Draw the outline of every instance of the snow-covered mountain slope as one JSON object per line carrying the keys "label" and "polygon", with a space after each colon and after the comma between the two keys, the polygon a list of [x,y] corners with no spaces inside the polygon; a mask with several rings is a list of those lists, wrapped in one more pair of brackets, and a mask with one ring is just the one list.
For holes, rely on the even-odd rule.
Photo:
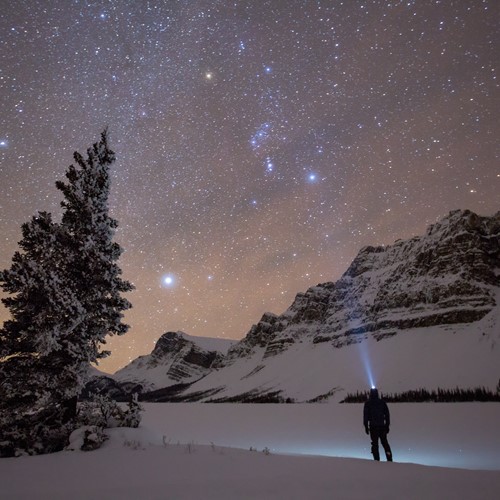
{"label": "snow-covered mountain slope", "polygon": [[402,330],[392,337],[377,341],[372,334],[362,334],[364,340],[337,348],[330,343],[315,344],[309,340],[295,342],[276,356],[266,357],[266,347],[260,347],[253,350],[252,354],[214,371],[188,388],[182,396],[188,400],[193,399],[190,394],[197,394],[199,400],[226,401],[275,401],[288,398],[299,402],[320,400],[324,397],[340,401],[349,392],[368,389],[372,383],[385,392],[398,392],[422,387],[427,389],[483,386],[494,388],[500,377],[500,335],[490,327],[490,315],[478,323],[447,326],[435,326]]}
{"label": "snow-covered mountain slope", "polygon": [[[225,356],[216,356],[195,366],[174,368],[171,359],[178,351],[170,346],[165,358],[160,350],[137,360],[116,375],[116,380],[125,380],[122,374],[143,366],[143,358],[150,360],[144,387],[166,387],[181,383],[189,385],[160,393],[159,400],[280,400],[310,401],[326,396],[340,399],[347,391],[364,390],[373,382],[387,392],[420,388],[495,386],[500,378],[500,212],[491,217],[481,217],[469,211],[454,211],[439,222],[429,227],[425,235],[384,247],[364,247],[338,282],[318,285],[298,294],[289,309],[280,315],[266,313],[241,341],[232,346]],[[155,366],[168,366],[168,377],[160,370]]]}
{"label": "snow-covered mountain slope", "polygon": [[159,389],[163,387],[181,383],[190,383],[203,377],[209,373],[214,363],[222,358],[236,341],[221,339],[194,337],[181,332],[167,332],[158,340],[151,354],[139,357],[113,375],[113,380],[122,383],[132,383],[141,384],[143,391]]}

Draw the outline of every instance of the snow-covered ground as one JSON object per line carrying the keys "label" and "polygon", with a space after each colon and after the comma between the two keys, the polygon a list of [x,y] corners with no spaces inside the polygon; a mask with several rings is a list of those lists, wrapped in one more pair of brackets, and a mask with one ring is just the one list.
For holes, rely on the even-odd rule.
{"label": "snow-covered ground", "polygon": [[[434,404],[390,404],[392,423],[389,437],[396,463],[377,463],[370,460],[368,439],[362,426],[362,405],[332,404],[311,405],[148,404],[140,429],[113,429],[103,448],[93,452],[68,451],[51,455],[0,460],[1,499],[187,499],[358,499],[362,498],[407,499],[434,499],[449,498],[472,499],[497,499],[500,491],[500,403]],[[270,454],[262,452],[268,447]]]}

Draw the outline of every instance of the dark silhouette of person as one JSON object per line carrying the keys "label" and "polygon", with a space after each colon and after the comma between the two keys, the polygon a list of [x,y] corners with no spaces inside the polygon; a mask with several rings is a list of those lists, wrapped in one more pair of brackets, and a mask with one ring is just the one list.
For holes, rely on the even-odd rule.
{"label": "dark silhouette of person", "polygon": [[374,460],[380,461],[379,446],[378,442],[380,441],[384,449],[387,461],[392,461],[392,452],[389,444],[387,438],[390,426],[390,415],[388,407],[385,401],[379,397],[378,390],[374,388],[370,389],[369,399],[364,403],[363,420],[366,433],[370,435],[371,441],[371,450]]}

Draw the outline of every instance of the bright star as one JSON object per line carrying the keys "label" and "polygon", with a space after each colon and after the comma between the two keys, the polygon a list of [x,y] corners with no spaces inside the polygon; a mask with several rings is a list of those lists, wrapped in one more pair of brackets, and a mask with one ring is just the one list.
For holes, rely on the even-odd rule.
{"label": "bright star", "polygon": [[317,179],[317,175],[314,173],[310,173],[308,176],[309,183],[310,182],[315,182]]}
{"label": "bright star", "polygon": [[4,148],[8,146],[8,144],[7,140],[0,140],[0,147]]}
{"label": "bright star", "polygon": [[213,78],[213,74],[212,72],[208,72],[205,74],[205,78],[208,80],[212,80]]}
{"label": "bright star", "polygon": [[273,172],[274,168],[274,165],[270,158],[267,158],[266,161],[266,170],[268,173]]}
{"label": "bright star", "polygon": [[161,280],[162,286],[166,288],[172,288],[175,284],[175,279],[173,275],[171,274],[166,274],[168,275],[164,275]]}

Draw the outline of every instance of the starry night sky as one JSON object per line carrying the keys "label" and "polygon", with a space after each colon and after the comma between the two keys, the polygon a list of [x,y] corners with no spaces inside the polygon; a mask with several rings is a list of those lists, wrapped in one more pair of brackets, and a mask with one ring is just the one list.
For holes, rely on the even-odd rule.
{"label": "starry night sky", "polygon": [[[114,353],[99,366],[112,372],[140,354],[149,353],[163,332],[177,329],[195,335],[241,339],[266,310],[281,314],[291,303],[296,293],[316,284],[338,279],[362,246],[386,244],[424,232],[426,226],[456,208],[468,208],[486,216],[500,210],[499,123],[500,2],[496,0],[410,0],[360,1],[352,0],[154,1],[2,0],[0,22],[0,269],[8,268],[20,237],[20,226],[39,210],[52,211],[59,220],[61,195],[54,185],[72,161],[73,150],[84,152],[109,125],[111,146],[118,156],[112,172],[111,215],[120,221],[116,238],[125,250],[120,262],[125,275],[138,289],[127,296],[134,306],[125,316],[132,329],[125,336],[111,339],[107,345]],[[9,317],[2,305],[0,322]]]}

